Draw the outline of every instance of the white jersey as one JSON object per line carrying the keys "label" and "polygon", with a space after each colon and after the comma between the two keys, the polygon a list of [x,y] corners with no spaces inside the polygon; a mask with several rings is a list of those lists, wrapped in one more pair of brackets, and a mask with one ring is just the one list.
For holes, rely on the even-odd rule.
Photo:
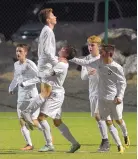
{"label": "white jersey", "polygon": [[[52,68],[52,65],[55,65],[55,57],[54,59],[56,52],[56,47],[55,36],[53,31],[49,26],[45,25],[42,30],[39,38],[38,47],[38,68],[40,72],[41,70],[41,72],[45,70],[45,69]],[[50,56],[50,61],[49,58],[49,54]]]}
{"label": "white jersey", "polygon": [[79,65],[85,66],[89,66],[93,68],[98,69],[99,76],[99,80],[98,93],[100,99],[114,100],[114,99],[116,96],[120,98],[121,99],[123,99],[126,86],[126,80],[124,75],[123,68],[118,64],[114,61],[112,63],[108,64],[104,64],[102,60],[101,59],[95,60],[94,59],[90,60],[86,60],[75,58],[71,61]]}
{"label": "white jersey", "polygon": [[[62,62],[58,62],[50,71],[44,71],[44,75],[46,79],[48,84],[52,86],[52,92],[58,92],[65,93],[65,91],[63,85],[64,82],[67,75],[69,64],[67,63]],[[44,76],[42,79],[38,78],[31,79],[27,81],[23,82],[23,84],[25,87],[31,85],[35,83],[39,83],[44,81],[43,80]],[[56,59],[57,59],[56,55],[55,58]],[[54,75],[51,74],[55,73],[54,74]]]}
{"label": "white jersey", "polygon": [[[98,96],[98,84],[99,80],[98,69],[94,75],[88,75],[88,72],[94,68],[82,66],[81,75],[81,79],[84,80],[89,80],[89,98],[91,98],[95,96]],[[94,59],[98,57],[100,58],[100,55],[95,57],[94,57],[90,54],[83,59],[87,60]]]}
{"label": "white jersey", "polygon": [[37,67],[34,62],[28,59],[27,58],[25,63],[21,63],[18,61],[14,63],[14,77],[9,87],[9,92],[14,91],[17,85],[18,89],[18,102],[27,101],[28,101],[32,98],[36,96],[38,93],[36,86],[36,84],[33,84],[27,87],[21,87],[20,84],[21,83],[23,82],[34,78],[37,77],[38,71]]}
{"label": "white jersey", "polygon": [[54,73],[55,71],[55,75],[48,78],[47,80],[50,81],[47,83],[51,84],[52,88],[52,92],[60,92],[64,93],[65,91],[63,86],[65,79],[67,75],[69,65],[68,63],[60,62],[55,66],[53,68]]}

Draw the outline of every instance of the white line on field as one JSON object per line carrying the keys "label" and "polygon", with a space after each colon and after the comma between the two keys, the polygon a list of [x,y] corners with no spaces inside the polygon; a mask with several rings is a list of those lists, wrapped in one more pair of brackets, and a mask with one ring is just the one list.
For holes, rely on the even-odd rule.
{"label": "white line on field", "polygon": [[[0,119],[18,119],[18,117],[14,117],[10,116],[12,117],[0,117]],[[78,117],[61,117],[64,118],[90,118],[91,120],[91,117],[82,117],[76,116]],[[50,118],[50,117],[49,116],[49,118]]]}

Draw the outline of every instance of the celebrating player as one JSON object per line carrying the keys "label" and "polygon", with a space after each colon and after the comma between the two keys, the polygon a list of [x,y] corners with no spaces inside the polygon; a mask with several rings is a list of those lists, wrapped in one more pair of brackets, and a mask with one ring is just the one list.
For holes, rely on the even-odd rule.
{"label": "celebrating player", "polygon": [[[18,44],[16,48],[16,54],[18,61],[14,63],[14,77],[9,87],[9,93],[12,94],[13,94],[16,87],[18,87],[18,93],[17,108],[17,112],[20,122],[21,127],[21,131],[25,139],[27,145],[21,150],[32,150],[33,148],[32,142],[30,137],[30,133],[23,120],[21,116],[21,112],[26,109],[32,99],[38,95],[38,92],[35,84],[31,85],[27,87],[23,88],[20,85],[20,83],[25,81],[36,77],[38,72],[37,65],[36,67],[35,63],[30,60],[26,58],[26,56],[28,52],[29,47],[25,44]],[[37,118],[39,114],[39,109],[37,109],[32,115],[32,119],[35,121]]]}
{"label": "celebrating player", "polygon": [[[64,99],[64,95],[65,91],[63,87],[63,84],[66,77],[69,65],[68,66],[68,61],[76,56],[76,51],[73,47],[69,46],[64,46],[59,52],[59,58],[56,58],[63,62],[58,62],[47,74],[47,78],[45,73],[46,80],[47,79],[51,84],[51,86],[52,90],[50,95],[47,99],[47,100],[40,104],[39,101],[35,102],[35,101],[30,104],[27,109],[23,112],[23,116],[26,121],[30,121],[30,113],[34,112],[34,110],[40,106],[40,112],[41,112],[38,118],[42,127],[44,136],[46,141],[46,145],[39,150],[41,152],[54,151],[54,147],[53,147],[51,135],[50,130],[51,129],[47,127],[47,123],[46,118],[48,116],[52,118],[55,126],[56,126],[64,137],[72,144],[71,149],[67,152],[69,153],[73,153],[80,148],[80,145],[75,139],[70,132],[67,126],[62,122],[61,117],[62,110],[62,106]],[[30,82],[31,84],[33,80],[28,81],[24,82],[21,84],[24,86],[30,85]]]}
{"label": "celebrating player", "polygon": [[74,62],[80,65],[85,66],[89,66],[98,70],[99,76],[98,94],[99,102],[99,113],[102,120],[106,120],[106,122],[108,126],[110,132],[117,145],[119,153],[124,153],[124,149],[120,140],[117,129],[113,126],[113,124],[112,120],[107,119],[110,115],[112,119],[116,120],[117,123],[120,127],[122,131],[124,138],[125,146],[129,148],[130,143],[127,130],[126,125],[123,119],[122,120],[123,103],[123,99],[126,86],[126,80],[124,75],[123,68],[112,59],[112,57],[114,53],[115,47],[111,45],[103,45],[101,46],[100,55],[101,53],[100,59],[94,61],[93,59],[91,60],[87,60],[75,58],[71,61]]}
{"label": "celebrating player", "polygon": [[[89,98],[90,102],[91,116],[95,117],[95,121],[96,120],[101,134],[102,140],[102,141],[98,149],[98,151],[108,151],[110,147],[108,139],[107,128],[105,121],[101,120],[99,115],[98,104],[99,106],[98,97],[98,88],[99,76],[97,70],[94,68],[82,66],[81,75],[82,80],[89,80]],[[101,43],[101,38],[97,36],[90,36],[87,40],[88,45],[88,49],[90,54],[83,59],[87,60],[100,58],[99,49],[99,47]]]}

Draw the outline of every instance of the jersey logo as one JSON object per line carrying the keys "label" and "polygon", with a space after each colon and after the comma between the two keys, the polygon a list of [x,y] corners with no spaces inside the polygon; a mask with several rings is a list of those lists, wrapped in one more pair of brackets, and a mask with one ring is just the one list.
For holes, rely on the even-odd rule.
{"label": "jersey logo", "polygon": [[112,73],[112,71],[110,70],[108,70],[108,75],[111,75]]}

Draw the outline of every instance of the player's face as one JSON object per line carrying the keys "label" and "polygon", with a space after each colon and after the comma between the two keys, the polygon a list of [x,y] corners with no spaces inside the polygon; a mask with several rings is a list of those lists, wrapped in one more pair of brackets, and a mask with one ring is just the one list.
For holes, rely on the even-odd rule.
{"label": "player's face", "polygon": [[27,53],[27,52],[24,48],[20,47],[17,47],[16,50],[16,55],[18,60],[20,61],[24,61],[26,57]]}
{"label": "player's face", "polygon": [[90,54],[94,55],[98,52],[99,48],[97,43],[88,43],[88,49]]}
{"label": "player's face", "polygon": [[58,55],[59,53],[59,57],[65,57],[65,59],[68,55],[68,49],[65,47],[63,47],[59,50]]}
{"label": "player's face", "polygon": [[48,23],[53,24],[51,25],[55,25],[57,22],[56,17],[51,11],[49,14],[48,20],[47,18]]}

